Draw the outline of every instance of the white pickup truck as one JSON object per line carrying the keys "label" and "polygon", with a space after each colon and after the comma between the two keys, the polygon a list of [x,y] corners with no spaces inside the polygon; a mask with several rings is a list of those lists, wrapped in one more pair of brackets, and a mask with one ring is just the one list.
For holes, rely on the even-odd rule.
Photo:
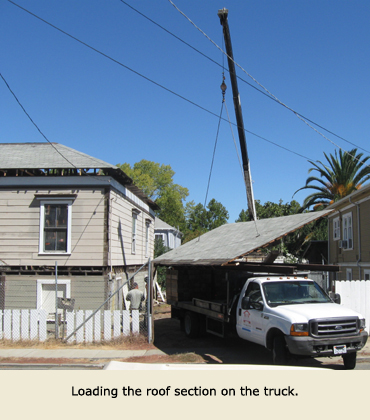
{"label": "white pickup truck", "polygon": [[248,280],[242,289],[237,306],[236,323],[237,334],[242,338],[262,345],[272,350],[274,364],[285,364],[289,354],[303,356],[319,357],[341,355],[346,369],[353,369],[356,365],[356,354],[366,343],[368,335],[365,329],[365,319],[358,313],[334,302],[319,286],[316,282],[305,278],[279,277],[256,277]]}
{"label": "white pickup truck", "polygon": [[167,300],[171,305],[172,317],[180,319],[182,328],[189,337],[196,337],[205,332],[225,336],[227,331],[236,331],[241,338],[261,345],[271,350],[274,364],[287,364],[290,355],[310,357],[342,356],[345,369],[355,369],[357,352],[366,344],[368,334],[365,330],[365,320],[362,315],[333,301],[314,280],[301,277],[251,277],[246,280],[240,277],[235,281],[224,275],[219,276],[220,282],[208,274],[201,275],[196,271],[181,275],[173,271],[167,278]]}

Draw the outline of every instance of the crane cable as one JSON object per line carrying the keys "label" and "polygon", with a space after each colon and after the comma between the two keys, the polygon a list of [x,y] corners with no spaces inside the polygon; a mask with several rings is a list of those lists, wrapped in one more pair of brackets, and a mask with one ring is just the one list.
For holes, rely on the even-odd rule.
{"label": "crane cable", "polygon": [[224,99],[224,92],[223,94],[223,98],[222,102],[221,107],[218,124],[216,136],[213,153],[210,170],[208,182],[207,186],[205,199],[204,203],[204,207],[206,207],[206,203],[207,201],[210,184],[211,178],[214,162],[216,150],[218,139],[220,127],[220,125],[222,118],[223,107],[225,102]]}

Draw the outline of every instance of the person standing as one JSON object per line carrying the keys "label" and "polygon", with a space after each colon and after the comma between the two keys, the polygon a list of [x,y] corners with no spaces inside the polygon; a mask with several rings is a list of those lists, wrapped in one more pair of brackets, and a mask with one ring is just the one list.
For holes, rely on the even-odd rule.
{"label": "person standing", "polygon": [[140,310],[142,302],[146,299],[143,292],[139,290],[138,285],[135,281],[133,284],[133,288],[129,291],[126,297],[126,300],[130,301],[130,310]]}

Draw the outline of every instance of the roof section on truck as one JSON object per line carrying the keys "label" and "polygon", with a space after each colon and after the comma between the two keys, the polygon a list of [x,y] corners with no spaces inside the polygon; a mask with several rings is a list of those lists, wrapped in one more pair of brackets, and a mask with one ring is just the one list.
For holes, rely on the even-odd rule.
{"label": "roof section on truck", "polygon": [[293,215],[247,222],[243,222],[223,225],[196,238],[173,250],[156,258],[153,262],[157,265],[173,266],[188,265],[225,265],[241,259],[256,250],[267,246],[275,241],[304,226],[329,214],[331,210],[318,211]]}

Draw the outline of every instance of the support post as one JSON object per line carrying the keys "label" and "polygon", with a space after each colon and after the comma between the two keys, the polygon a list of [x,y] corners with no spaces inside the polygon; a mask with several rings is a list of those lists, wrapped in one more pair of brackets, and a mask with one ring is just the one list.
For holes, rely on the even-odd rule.
{"label": "support post", "polygon": [[58,264],[56,260],[55,263],[55,338],[56,340],[59,338],[58,311]]}

